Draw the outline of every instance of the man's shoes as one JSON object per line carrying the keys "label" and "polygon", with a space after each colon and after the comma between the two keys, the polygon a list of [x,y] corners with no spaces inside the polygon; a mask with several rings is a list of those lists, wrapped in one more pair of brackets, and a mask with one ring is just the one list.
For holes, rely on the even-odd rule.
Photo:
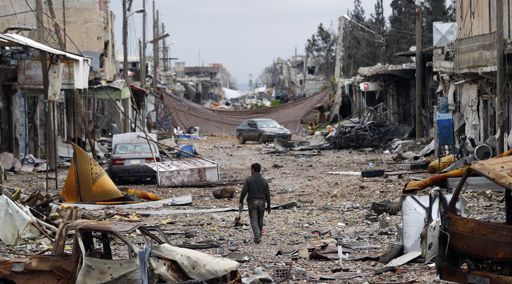
{"label": "man's shoes", "polygon": [[259,244],[261,241],[261,239],[257,238],[259,239],[254,239],[254,243]]}

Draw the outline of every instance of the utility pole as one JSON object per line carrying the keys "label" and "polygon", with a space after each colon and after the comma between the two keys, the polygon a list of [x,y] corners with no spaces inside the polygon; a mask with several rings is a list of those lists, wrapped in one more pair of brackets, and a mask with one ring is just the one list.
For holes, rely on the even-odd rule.
{"label": "utility pole", "polygon": [[499,134],[498,138],[497,151],[498,154],[502,154],[504,149],[505,118],[505,107],[507,103],[504,92],[505,84],[505,74],[504,55],[504,51],[503,8],[503,0],[496,0],[496,47],[497,69],[497,74],[496,81],[497,79],[496,94],[497,130]]}
{"label": "utility pole", "polygon": [[147,42],[146,37],[146,14],[147,16],[146,7],[146,0],[142,0],[143,4],[142,9],[144,10],[143,15],[143,21],[142,42],[142,48],[140,65],[141,67],[141,87],[145,89],[146,69],[146,46]]}
{"label": "utility pole", "polygon": [[334,102],[333,107],[331,111],[330,120],[332,120],[335,115],[339,114],[339,110],[342,103],[341,80],[343,77],[342,66],[343,68],[343,58],[344,52],[343,48],[344,34],[345,19],[344,15],[339,17],[339,22],[338,37],[336,47],[336,53],[335,72],[334,76],[336,84],[336,90]]}
{"label": "utility pole", "polygon": [[[155,91],[157,88],[157,78],[158,58],[158,41],[154,42],[153,43],[153,87]],[[153,0],[153,37],[155,40],[158,36],[158,15],[155,6],[155,0]]]}
{"label": "utility pole", "polygon": [[415,121],[416,135],[416,139],[419,139],[423,137],[421,107],[422,101],[422,96],[423,70],[422,43],[422,34],[423,16],[421,4],[417,4],[416,9],[416,75],[415,110]]}
{"label": "utility pole", "polygon": [[[123,76],[128,87],[129,86],[128,69],[128,29],[127,0],[122,0],[122,7],[123,11],[122,16],[123,16],[122,23],[123,53]],[[129,121],[130,113],[130,98],[122,100],[124,112],[124,122],[123,124],[124,132],[130,132],[130,119]]]}
{"label": "utility pole", "polygon": [[[162,41],[162,53],[163,69],[164,71],[168,71],[168,57],[167,50],[166,39],[165,37]],[[162,28],[161,34],[165,34],[165,25],[163,22],[161,25],[161,30]]]}
{"label": "utility pole", "polygon": [[[48,56],[46,52],[41,51],[41,60],[43,83],[43,92],[45,99],[47,103],[46,120],[46,128],[45,132],[46,136],[46,157],[48,161],[48,167],[51,171],[56,169],[55,149],[54,143],[56,143],[53,133],[54,132],[53,115],[54,108],[52,102],[48,100],[49,79],[48,72],[48,61],[47,63]],[[44,34],[45,26],[44,28],[43,7],[43,0],[36,0],[36,10],[38,37],[38,41],[43,44],[45,43]]]}

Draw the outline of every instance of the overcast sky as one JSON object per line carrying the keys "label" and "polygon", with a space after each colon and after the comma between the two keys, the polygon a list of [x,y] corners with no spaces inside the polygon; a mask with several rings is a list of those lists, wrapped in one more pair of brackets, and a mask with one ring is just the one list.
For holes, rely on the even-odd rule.
{"label": "overcast sky", "polygon": [[[294,55],[296,46],[299,54],[303,53],[305,42],[316,30],[319,23],[336,28],[337,18],[353,8],[353,1],[349,0],[258,0],[254,1],[242,0],[156,0],[156,6],[160,13],[160,19],[166,26],[166,30],[171,36],[168,42],[175,42],[171,47],[171,56],[185,62],[187,66],[207,65],[211,63],[222,63],[237,80],[239,87],[246,86],[251,73],[256,80],[266,66],[270,65],[276,57],[287,58]],[[129,53],[133,55],[138,54],[136,42],[141,37],[142,27],[141,14],[134,14],[129,19]],[[122,54],[122,9],[120,0],[113,0],[110,5],[116,16],[115,25],[117,55]],[[151,28],[152,0],[146,0],[146,9],[148,13],[148,40],[153,38]],[[362,0],[367,15],[373,12],[375,0]],[[142,0],[134,0],[132,11],[142,8]],[[389,4],[392,0],[384,0],[384,9],[387,16],[390,12]],[[152,47],[148,46],[147,54],[151,53]]]}

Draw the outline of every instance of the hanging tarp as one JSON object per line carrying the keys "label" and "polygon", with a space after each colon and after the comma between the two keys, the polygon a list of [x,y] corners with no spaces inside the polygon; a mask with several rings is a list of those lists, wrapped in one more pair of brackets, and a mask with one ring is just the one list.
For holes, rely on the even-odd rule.
{"label": "hanging tarp", "polygon": [[273,119],[290,130],[295,133],[299,131],[301,118],[310,112],[317,105],[323,102],[327,98],[327,93],[322,92],[312,96],[294,101],[278,106],[253,110],[237,111],[216,110],[208,109],[202,106],[170,94],[163,94],[163,102],[166,109],[165,114],[171,114],[173,123],[183,129],[187,129],[192,126],[199,127],[201,132],[207,134],[215,134],[219,135],[228,134],[232,134],[242,121],[253,118],[268,118]]}

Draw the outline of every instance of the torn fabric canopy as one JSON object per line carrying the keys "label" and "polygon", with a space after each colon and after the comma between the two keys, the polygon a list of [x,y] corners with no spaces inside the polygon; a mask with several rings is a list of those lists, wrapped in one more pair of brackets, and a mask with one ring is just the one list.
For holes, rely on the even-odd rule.
{"label": "torn fabric canopy", "polygon": [[72,145],[74,150],[73,157],[65,184],[61,194],[62,199],[66,202],[92,202],[109,201],[125,196],[117,187],[106,173],[103,168],[82,149],[77,145],[73,143]]}

